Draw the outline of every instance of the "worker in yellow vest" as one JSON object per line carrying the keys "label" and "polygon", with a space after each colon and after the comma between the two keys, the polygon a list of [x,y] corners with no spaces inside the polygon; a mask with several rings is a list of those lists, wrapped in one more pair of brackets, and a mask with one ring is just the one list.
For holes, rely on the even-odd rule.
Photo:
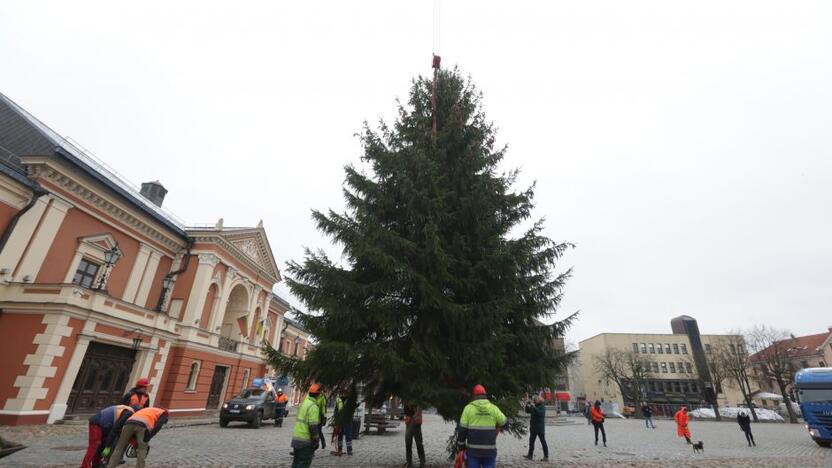
{"label": "worker in yellow vest", "polygon": [[320,387],[317,383],[310,386],[308,394],[299,408],[297,413],[296,422],[294,427],[291,445],[293,449],[293,459],[292,468],[308,468],[311,464],[314,452],[318,448],[320,439],[319,435],[321,420],[320,411],[317,399],[320,394]]}

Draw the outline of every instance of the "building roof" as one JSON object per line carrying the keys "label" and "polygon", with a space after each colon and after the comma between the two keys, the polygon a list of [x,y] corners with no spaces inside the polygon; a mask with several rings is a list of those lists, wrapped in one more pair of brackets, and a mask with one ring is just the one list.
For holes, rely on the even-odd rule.
{"label": "building roof", "polygon": [[776,342],[767,348],[758,352],[751,356],[751,360],[756,361],[760,360],[762,354],[773,346],[779,346],[786,351],[790,359],[797,359],[807,357],[816,356],[823,353],[823,345],[832,332],[828,331],[823,333],[789,338],[782,340]]}
{"label": "building roof", "polygon": [[163,209],[144,197],[137,188],[79,145],[64,138],[6,96],[0,93],[0,162],[7,166],[6,170],[0,169],[6,174],[8,170],[17,171],[17,176],[10,174],[16,179],[26,174],[20,157],[27,156],[44,156],[57,158],[67,161],[132,205],[184,238],[186,234],[183,228],[183,223],[171,213]]}

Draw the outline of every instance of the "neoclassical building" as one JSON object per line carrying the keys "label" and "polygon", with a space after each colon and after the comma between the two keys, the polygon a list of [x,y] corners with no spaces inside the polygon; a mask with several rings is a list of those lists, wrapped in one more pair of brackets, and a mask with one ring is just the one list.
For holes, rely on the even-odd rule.
{"label": "neoclassical building", "polygon": [[0,93],[0,357],[0,424],[50,423],[68,416],[87,414],[116,401],[140,377],[150,378],[152,404],[169,408],[173,415],[190,415],[217,408],[225,399],[267,371],[261,350],[265,343],[279,343],[287,328],[283,316],[290,306],[272,294],[272,288],[281,278],[262,223],[254,227],[225,227],[221,220],[211,227],[188,227],[162,207],[166,191],[157,181],[135,188],[77,144],[63,138]]}

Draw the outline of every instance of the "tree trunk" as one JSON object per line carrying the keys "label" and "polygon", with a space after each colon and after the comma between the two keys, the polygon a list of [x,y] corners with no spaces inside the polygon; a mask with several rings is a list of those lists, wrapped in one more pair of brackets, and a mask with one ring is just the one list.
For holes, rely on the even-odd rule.
{"label": "tree trunk", "polygon": [[712,405],[712,407],[714,411],[716,421],[721,421],[722,419],[720,412],[719,414],[718,402],[714,401],[714,402]]}
{"label": "tree trunk", "polygon": [[746,375],[743,377],[744,383],[744,387],[742,381],[740,387],[747,405],[751,413],[754,424],[759,422],[750,393],[750,384]]}
{"label": "tree trunk", "polygon": [[798,422],[797,417],[794,412],[786,387],[785,383],[780,379],[776,379],[778,386],[783,397],[783,401],[786,407],[789,417],[789,422],[792,424],[797,424]]}

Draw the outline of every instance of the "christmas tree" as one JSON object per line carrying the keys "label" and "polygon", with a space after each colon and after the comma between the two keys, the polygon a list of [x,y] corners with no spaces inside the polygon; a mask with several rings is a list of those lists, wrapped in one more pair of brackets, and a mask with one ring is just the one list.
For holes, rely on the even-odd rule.
{"label": "christmas tree", "polygon": [[572,356],[553,347],[574,318],[573,314],[549,325],[561,300],[563,287],[572,270],[555,272],[556,263],[571,244],[554,242],[542,234],[542,221],[533,221],[533,187],[515,191],[516,171],[501,173],[499,166],[507,149],[495,147],[495,129],[483,113],[481,93],[456,70],[441,70],[431,78],[415,78],[407,105],[399,104],[398,117],[392,125],[380,123],[377,130],[366,124],[360,136],[363,146],[362,169],[346,166],[345,188],[346,212],[312,212],[318,228],[343,249],[343,257],[337,263],[319,251],[307,251],[303,263],[289,262],[289,288],[310,310],[296,317],[318,342],[304,361],[286,357],[272,349],[267,350],[272,365],[302,382],[316,381],[330,387],[358,385],[369,406],[379,405],[393,395],[425,407],[434,407],[445,420],[458,420],[474,385],[481,382],[509,417],[519,411],[522,394],[551,385]]}

